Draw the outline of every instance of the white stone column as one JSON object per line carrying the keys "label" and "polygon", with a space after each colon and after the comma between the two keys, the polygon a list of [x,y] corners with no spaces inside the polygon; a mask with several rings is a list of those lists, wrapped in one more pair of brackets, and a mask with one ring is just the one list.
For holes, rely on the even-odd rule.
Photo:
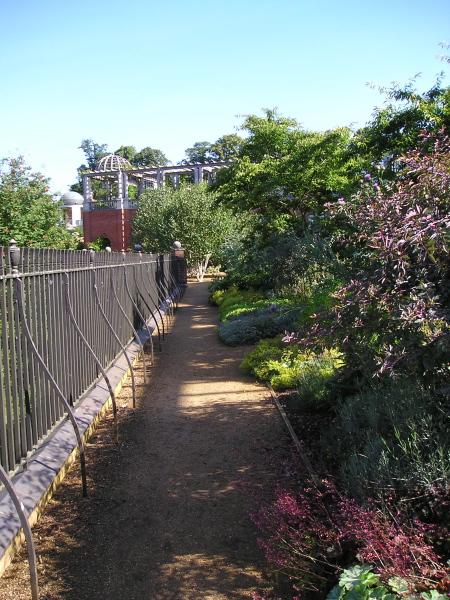
{"label": "white stone column", "polygon": [[128,174],[127,172],[123,172],[122,176],[123,182],[123,208],[129,208],[129,198],[128,189],[129,183],[128,178]]}
{"label": "white stone column", "polygon": [[177,173],[173,173],[175,174],[170,174],[171,179],[173,187],[175,190],[179,189],[180,185],[180,175]]}
{"label": "white stone column", "polygon": [[72,226],[82,226],[78,223],[77,225],[77,222],[81,222],[82,220],[81,209],[81,205],[74,205],[70,208],[72,208],[71,213],[71,222]]}
{"label": "white stone column", "polygon": [[118,188],[117,201],[117,206],[115,206],[119,209],[123,208],[123,182],[122,173],[119,171],[117,175],[117,184]]}
{"label": "white stone column", "polygon": [[91,179],[91,178],[86,175],[83,175],[83,196],[84,198],[83,211],[89,211],[90,209],[90,202],[94,201],[93,200],[92,194]]}

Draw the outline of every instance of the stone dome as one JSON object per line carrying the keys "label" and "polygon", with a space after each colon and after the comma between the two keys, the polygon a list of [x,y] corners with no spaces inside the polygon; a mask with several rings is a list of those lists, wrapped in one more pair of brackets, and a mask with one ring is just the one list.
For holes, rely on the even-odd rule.
{"label": "stone dome", "polygon": [[71,191],[64,193],[61,197],[64,206],[68,206],[81,205],[83,204],[84,200],[82,195],[74,191]]}
{"label": "stone dome", "polygon": [[105,172],[111,172],[120,171],[132,168],[128,160],[121,156],[114,154],[110,154],[100,159],[96,166],[96,171]]}

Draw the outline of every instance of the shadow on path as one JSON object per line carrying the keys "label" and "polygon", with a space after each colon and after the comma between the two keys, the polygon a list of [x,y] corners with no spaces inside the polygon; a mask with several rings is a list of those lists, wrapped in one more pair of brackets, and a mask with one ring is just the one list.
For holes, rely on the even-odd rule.
{"label": "shadow on path", "polygon": [[55,541],[53,552],[41,548],[40,579],[41,594],[51,589],[54,598],[69,600],[237,600],[251,597],[253,588],[268,586],[263,555],[257,544],[257,533],[248,516],[249,505],[246,496],[234,488],[234,482],[243,476],[262,484],[266,476],[262,457],[254,442],[259,439],[265,445],[285,444],[287,437],[266,388],[240,372],[239,366],[246,349],[225,347],[219,343],[217,334],[218,310],[208,304],[207,284],[192,283],[188,288],[153,368],[148,386],[144,388],[137,408],[132,410],[125,399],[121,398],[120,442],[118,447],[109,440],[105,424],[88,444],[89,498],[82,500],[74,489],[79,484],[68,481],[54,499],[36,530],[40,540],[50,535]]}

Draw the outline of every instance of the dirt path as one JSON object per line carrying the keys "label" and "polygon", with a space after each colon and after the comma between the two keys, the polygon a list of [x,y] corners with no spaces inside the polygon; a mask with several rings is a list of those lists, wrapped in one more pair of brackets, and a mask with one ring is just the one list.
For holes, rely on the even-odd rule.
{"label": "dirt path", "polygon": [[[208,305],[207,283],[191,283],[188,288],[151,373],[149,384],[145,386],[139,377],[139,404],[134,411],[128,402],[129,390],[125,388],[120,399],[120,444],[113,444],[110,418],[103,423],[87,448],[89,498],[81,499],[77,464],[71,471],[34,531],[39,561],[40,596],[45,599],[76,600],[233,600],[251,598],[253,589],[268,587],[264,558],[256,542],[257,532],[249,519],[247,497],[232,486],[242,475],[263,483],[265,476],[262,456],[253,441],[260,440],[265,445],[285,444],[287,438],[280,419],[271,403],[266,389],[241,373],[238,366],[246,349],[221,346],[217,339],[218,310]],[[0,599],[5,600],[24,600],[30,597],[25,551],[0,580]]]}

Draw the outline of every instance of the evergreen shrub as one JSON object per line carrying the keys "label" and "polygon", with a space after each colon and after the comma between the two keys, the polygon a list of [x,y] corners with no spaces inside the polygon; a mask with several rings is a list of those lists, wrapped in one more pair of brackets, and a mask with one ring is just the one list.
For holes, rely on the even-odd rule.
{"label": "evergreen shrub", "polygon": [[245,303],[250,305],[256,301],[265,299],[267,303],[267,297],[261,292],[253,289],[247,290],[239,290],[236,286],[232,286],[227,289],[219,289],[213,292],[210,297],[210,303],[217,306],[225,308],[238,304],[242,304]]}
{"label": "evergreen shrub", "polygon": [[438,490],[446,495],[450,489],[450,426],[447,415],[449,407],[441,406],[439,400],[415,380],[400,379],[386,384],[379,383],[365,388],[359,393],[343,400],[336,411],[337,419],[331,432],[323,437],[323,445],[331,445],[341,464],[340,469],[342,480],[349,494],[354,498],[375,497],[386,490],[395,490],[407,497],[419,493],[433,494]]}
{"label": "evergreen shrub", "polygon": [[287,346],[281,341],[281,337],[261,340],[253,350],[246,355],[240,366],[243,371],[253,375],[263,381],[268,381],[274,389],[279,390],[295,388],[298,375],[297,364],[296,358],[299,359],[298,349],[294,346]]}
{"label": "evergreen shrub", "polygon": [[339,355],[336,351],[326,352],[322,355],[316,355],[310,352],[302,352],[297,345],[285,345],[280,338],[261,340],[254,349],[246,355],[240,367],[243,371],[254,375],[262,381],[268,381],[275,390],[298,390],[297,398],[294,403],[296,408],[302,408],[306,410],[318,410],[330,396],[326,384],[329,378],[341,364]]}
{"label": "evergreen shrub", "polygon": [[265,308],[252,310],[244,310],[237,314],[229,316],[227,320],[222,322],[219,326],[219,338],[225,344],[231,346],[253,344],[261,339],[273,337],[287,330],[291,331],[296,328],[296,324],[301,313],[301,308],[294,309],[290,309],[285,312],[271,313],[268,307]]}
{"label": "evergreen shrub", "polygon": [[330,389],[328,385],[331,378],[343,364],[341,354],[335,349],[325,350],[322,354],[310,356],[307,360],[303,361],[298,367],[297,382],[297,394],[295,404],[297,409],[307,412],[321,412],[333,408],[335,401],[335,396]]}

